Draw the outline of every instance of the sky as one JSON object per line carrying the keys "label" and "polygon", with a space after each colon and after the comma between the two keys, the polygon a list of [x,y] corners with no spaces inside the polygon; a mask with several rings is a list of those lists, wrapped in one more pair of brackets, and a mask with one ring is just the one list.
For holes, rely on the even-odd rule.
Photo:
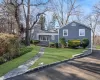
{"label": "sky", "polygon": [[[85,12],[83,13],[88,14],[92,11],[93,5],[94,5],[100,1],[100,0],[77,0],[77,4],[81,5],[81,6]],[[3,0],[0,0],[1,3]],[[34,0],[31,0],[32,3]],[[46,1],[48,0],[44,0],[42,1]]]}
{"label": "sky", "polygon": [[[94,5],[100,1],[100,0],[77,0],[77,3],[81,5],[82,7],[86,12],[85,13],[87,14],[91,12],[93,5]],[[3,0],[0,0],[1,3]],[[42,1],[46,1],[48,0],[44,0]],[[33,0],[30,1],[33,2]]]}
{"label": "sky", "polygon": [[78,4],[80,4],[84,10],[85,12],[83,13],[87,14],[91,13],[92,10],[94,5],[98,3],[100,0],[78,0]]}

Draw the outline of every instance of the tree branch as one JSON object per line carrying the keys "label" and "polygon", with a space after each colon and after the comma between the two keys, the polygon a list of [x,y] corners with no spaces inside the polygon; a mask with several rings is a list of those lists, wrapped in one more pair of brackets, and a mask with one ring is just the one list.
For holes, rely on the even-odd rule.
{"label": "tree branch", "polygon": [[36,19],[33,23],[30,29],[29,30],[33,29],[34,25],[38,22],[40,15],[44,14],[46,11],[45,11],[41,13],[39,13],[36,15]]}
{"label": "tree branch", "polygon": [[30,6],[38,6],[45,5],[51,1],[51,0],[46,1],[48,2],[42,3],[43,2],[35,4],[30,4]]}

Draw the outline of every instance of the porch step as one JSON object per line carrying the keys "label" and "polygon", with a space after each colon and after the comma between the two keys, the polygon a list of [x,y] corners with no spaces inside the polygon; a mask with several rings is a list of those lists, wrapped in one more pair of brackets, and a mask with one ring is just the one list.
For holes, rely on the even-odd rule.
{"label": "porch step", "polygon": [[45,47],[49,46],[49,42],[47,41],[39,41],[41,42],[37,45],[42,46],[47,46]]}

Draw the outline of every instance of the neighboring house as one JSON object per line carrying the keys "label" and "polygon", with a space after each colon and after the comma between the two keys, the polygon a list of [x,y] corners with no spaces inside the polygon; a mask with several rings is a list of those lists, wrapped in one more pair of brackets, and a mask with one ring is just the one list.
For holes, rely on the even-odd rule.
{"label": "neighboring house", "polygon": [[36,37],[32,39],[39,40],[40,40],[41,44],[46,45],[48,45],[50,41],[51,42],[59,43],[59,39],[61,38],[65,38],[67,44],[68,40],[77,39],[83,40],[81,39],[85,38],[88,38],[90,43],[88,47],[91,48],[91,28],[88,27],[82,24],[78,23],[74,21],[65,26],[58,29],[58,31],[41,31],[43,30],[37,31],[37,32],[35,36],[36,36]]}

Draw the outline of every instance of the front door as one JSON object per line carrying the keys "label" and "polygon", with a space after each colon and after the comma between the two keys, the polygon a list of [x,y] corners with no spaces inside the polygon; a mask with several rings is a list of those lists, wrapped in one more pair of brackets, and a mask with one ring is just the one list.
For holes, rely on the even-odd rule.
{"label": "front door", "polygon": [[49,36],[45,35],[40,35],[39,38],[40,41],[49,41]]}

